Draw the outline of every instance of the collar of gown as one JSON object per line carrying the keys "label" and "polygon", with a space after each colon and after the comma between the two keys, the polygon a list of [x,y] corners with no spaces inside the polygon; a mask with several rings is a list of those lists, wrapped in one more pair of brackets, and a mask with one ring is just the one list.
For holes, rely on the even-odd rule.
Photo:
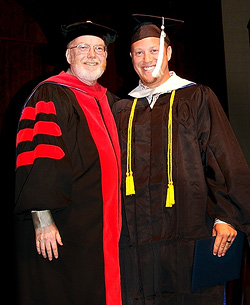
{"label": "collar of gown", "polygon": [[154,94],[161,94],[171,92],[172,90],[176,90],[182,88],[195,84],[195,83],[182,78],[176,75],[175,71],[170,71],[170,77],[166,82],[155,88],[149,88],[143,85],[141,81],[139,81],[139,85],[133,90],[129,93],[129,95],[135,98],[141,98],[153,95]]}
{"label": "collar of gown", "polygon": [[97,82],[94,86],[90,86],[86,84],[81,81],[76,77],[74,75],[70,74],[67,72],[62,71],[62,72],[47,79],[43,82],[54,82],[60,85],[61,85],[84,92],[100,101],[103,97],[104,98],[107,91],[107,89],[103,87],[98,83]]}

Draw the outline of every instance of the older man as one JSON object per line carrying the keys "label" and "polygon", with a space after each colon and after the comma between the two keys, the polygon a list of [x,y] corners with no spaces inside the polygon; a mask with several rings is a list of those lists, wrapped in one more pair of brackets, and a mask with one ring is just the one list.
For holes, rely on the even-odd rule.
{"label": "older man", "polygon": [[118,243],[120,232],[120,154],[117,131],[110,107],[115,97],[96,81],[105,71],[107,55],[107,45],[115,40],[116,32],[109,28],[88,21],[73,24],[63,28],[63,33],[67,44],[66,57],[70,66],[68,70],[50,78],[39,84],[33,91],[27,101],[21,115],[17,137],[16,184],[16,204],[15,213],[18,219],[16,230],[18,281],[18,304],[28,305],[68,305],[97,304],[116,305],[121,304],[118,253]]}
{"label": "older man", "polygon": [[[168,66],[172,51],[169,36],[181,22],[158,17],[134,15],[136,23],[131,42],[131,57],[134,68],[140,78],[139,86],[129,93],[131,99],[125,99],[115,103],[114,108],[120,139],[123,177],[122,181],[123,199],[123,222],[120,246],[120,255],[123,303],[127,305],[223,305],[223,284],[190,292],[195,240],[216,236],[213,251],[213,255],[224,256],[234,241],[237,233],[235,228],[245,232],[250,242],[250,186],[250,172],[227,119],[214,93],[208,88],[177,76]],[[166,34],[163,30],[165,25]]]}

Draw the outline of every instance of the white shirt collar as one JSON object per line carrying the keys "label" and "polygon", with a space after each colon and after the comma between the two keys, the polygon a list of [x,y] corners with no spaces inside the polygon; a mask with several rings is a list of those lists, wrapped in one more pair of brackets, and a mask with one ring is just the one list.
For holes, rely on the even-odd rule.
{"label": "white shirt collar", "polygon": [[141,81],[139,81],[139,85],[133,90],[129,93],[129,95],[135,98],[141,98],[149,96],[151,96],[154,94],[161,94],[171,92],[172,90],[176,90],[187,86],[195,83],[182,78],[176,75],[175,71],[170,71],[170,77],[166,82],[159,86],[155,88],[149,88],[143,85]]}

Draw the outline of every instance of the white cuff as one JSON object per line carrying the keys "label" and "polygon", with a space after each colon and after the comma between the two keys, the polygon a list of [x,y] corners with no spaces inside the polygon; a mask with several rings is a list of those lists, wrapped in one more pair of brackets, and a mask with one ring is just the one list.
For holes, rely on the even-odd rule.
{"label": "white cuff", "polygon": [[222,224],[226,224],[232,227],[233,229],[234,227],[232,225],[217,218],[215,218],[214,225],[215,226],[217,224],[221,223]]}
{"label": "white cuff", "polygon": [[43,210],[41,211],[31,211],[32,219],[33,219],[33,223],[35,228],[40,228],[48,226],[54,224],[54,221],[50,210]]}

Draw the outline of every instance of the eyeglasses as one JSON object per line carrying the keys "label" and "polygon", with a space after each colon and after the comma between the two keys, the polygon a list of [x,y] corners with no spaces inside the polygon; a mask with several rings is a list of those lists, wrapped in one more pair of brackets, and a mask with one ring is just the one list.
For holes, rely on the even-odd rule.
{"label": "eyeglasses", "polygon": [[[70,48],[68,49],[72,49],[77,48],[78,49],[80,53],[85,54],[85,55],[88,54],[91,48],[91,46],[87,44],[81,43],[76,46]],[[93,47],[96,54],[101,55],[102,55],[107,51],[107,47],[102,45],[94,45]]]}

